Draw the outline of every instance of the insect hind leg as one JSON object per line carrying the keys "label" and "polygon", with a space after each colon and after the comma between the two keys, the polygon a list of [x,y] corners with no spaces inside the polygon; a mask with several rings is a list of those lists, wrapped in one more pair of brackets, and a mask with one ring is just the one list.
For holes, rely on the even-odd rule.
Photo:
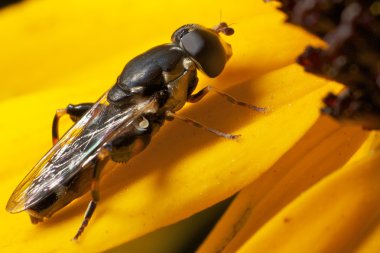
{"label": "insect hind leg", "polygon": [[109,156],[109,151],[107,148],[103,148],[97,156],[94,161],[94,168],[91,187],[91,195],[92,199],[89,203],[82,222],[76,234],[73,239],[74,240],[78,240],[78,239],[83,232],[84,230],[87,226],[96,208],[98,202],[100,198],[99,191],[99,186],[100,174],[102,169],[105,165],[108,160]]}
{"label": "insect hind leg", "polygon": [[69,104],[66,108],[57,110],[53,120],[52,131],[52,137],[53,145],[54,145],[58,142],[59,138],[59,129],[58,131],[59,125],[59,121],[61,117],[67,114],[68,114],[73,121],[76,122],[95,104],[93,103],[80,103],[82,104],[75,105]]}

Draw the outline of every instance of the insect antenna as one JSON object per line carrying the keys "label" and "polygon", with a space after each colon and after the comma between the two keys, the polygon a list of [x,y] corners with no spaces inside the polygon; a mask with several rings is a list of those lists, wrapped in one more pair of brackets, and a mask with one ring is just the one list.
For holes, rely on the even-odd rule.
{"label": "insect antenna", "polygon": [[214,27],[213,29],[218,33],[222,33],[227,36],[230,36],[234,34],[234,29],[231,27],[229,27],[233,24],[227,24],[226,22],[222,22],[222,9],[220,9],[219,22],[219,24],[215,26]]}

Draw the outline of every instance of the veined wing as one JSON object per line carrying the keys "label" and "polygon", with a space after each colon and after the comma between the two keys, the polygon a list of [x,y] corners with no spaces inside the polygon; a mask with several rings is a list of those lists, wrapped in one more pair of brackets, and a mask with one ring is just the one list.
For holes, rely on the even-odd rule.
{"label": "veined wing", "polygon": [[15,213],[27,209],[48,196],[53,193],[56,188],[69,180],[75,175],[89,162],[95,157],[103,146],[124,130],[137,118],[144,112],[155,107],[155,102],[154,97],[141,103],[122,110],[110,105],[107,100],[107,91],[98,101],[48,152],[32,169],[17,187],[8,201],[6,209],[10,212]]}

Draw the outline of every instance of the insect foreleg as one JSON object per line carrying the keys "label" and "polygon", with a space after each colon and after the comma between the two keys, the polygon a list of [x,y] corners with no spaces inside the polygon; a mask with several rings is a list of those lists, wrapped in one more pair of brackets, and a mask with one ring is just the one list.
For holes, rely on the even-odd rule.
{"label": "insect foreleg", "polygon": [[54,145],[58,142],[59,138],[59,129],[58,131],[59,125],[59,121],[61,117],[67,114],[68,114],[73,121],[76,122],[93,106],[93,103],[81,103],[83,104],[74,105],[70,104],[64,109],[59,109],[57,110],[53,120],[52,131],[52,135],[53,145]]}
{"label": "insect foreleg", "polygon": [[81,225],[73,239],[77,240],[87,226],[94,212],[98,202],[100,198],[99,195],[99,188],[100,174],[105,165],[108,160],[109,156],[109,150],[106,148],[102,148],[100,152],[94,161],[94,168],[91,187],[91,195],[92,199],[88,205],[87,209],[85,213],[84,218],[81,224]]}
{"label": "insect foreleg", "polygon": [[217,93],[219,95],[227,99],[227,101],[233,104],[241,106],[260,112],[265,112],[267,108],[258,107],[254,105],[240,101],[229,95],[219,90],[212,86],[206,86],[206,87],[202,89],[198,92],[188,97],[187,102],[195,103],[196,102],[200,101],[209,91],[213,91]]}
{"label": "insect foreleg", "polygon": [[228,139],[236,139],[240,137],[240,135],[236,135],[225,133],[215,129],[205,126],[198,122],[189,118],[175,114],[175,113],[168,111],[166,113],[166,119],[168,120],[172,120],[175,118],[183,121],[186,123],[199,128],[204,129],[221,137]]}

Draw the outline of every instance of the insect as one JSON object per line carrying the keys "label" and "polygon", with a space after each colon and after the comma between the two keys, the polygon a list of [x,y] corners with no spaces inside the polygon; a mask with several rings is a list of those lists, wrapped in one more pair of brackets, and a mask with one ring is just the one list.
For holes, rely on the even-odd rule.
{"label": "insect", "polygon": [[[263,109],[237,100],[230,96],[209,86],[193,94],[198,82],[197,68],[210,77],[216,77],[221,73],[232,54],[231,46],[222,39],[221,34],[232,35],[234,30],[225,23],[221,23],[213,29],[194,24],[187,24],[176,30],[171,37],[171,43],[157,46],[136,57],[126,64],[115,85],[102,95],[96,103],[86,103],[75,105],[69,105],[64,109],[57,110],[52,127],[53,146],[19,184],[9,199],[6,208],[11,214],[27,210],[33,224],[39,223],[87,192],[91,192],[91,199],[80,227],[74,237],[75,241],[81,235],[93,214],[99,200],[99,180],[104,165],[110,160],[117,162],[127,162],[130,158],[139,153],[149,144],[153,135],[158,131],[165,121],[177,118],[198,127],[204,128],[220,136],[231,139],[239,136],[221,132],[204,126],[197,122],[175,114],[187,102],[197,102],[210,91],[214,91],[231,102],[258,111]],[[75,123],[59,140],[58,128],[60,118],[65,115],[69,115]]]}

